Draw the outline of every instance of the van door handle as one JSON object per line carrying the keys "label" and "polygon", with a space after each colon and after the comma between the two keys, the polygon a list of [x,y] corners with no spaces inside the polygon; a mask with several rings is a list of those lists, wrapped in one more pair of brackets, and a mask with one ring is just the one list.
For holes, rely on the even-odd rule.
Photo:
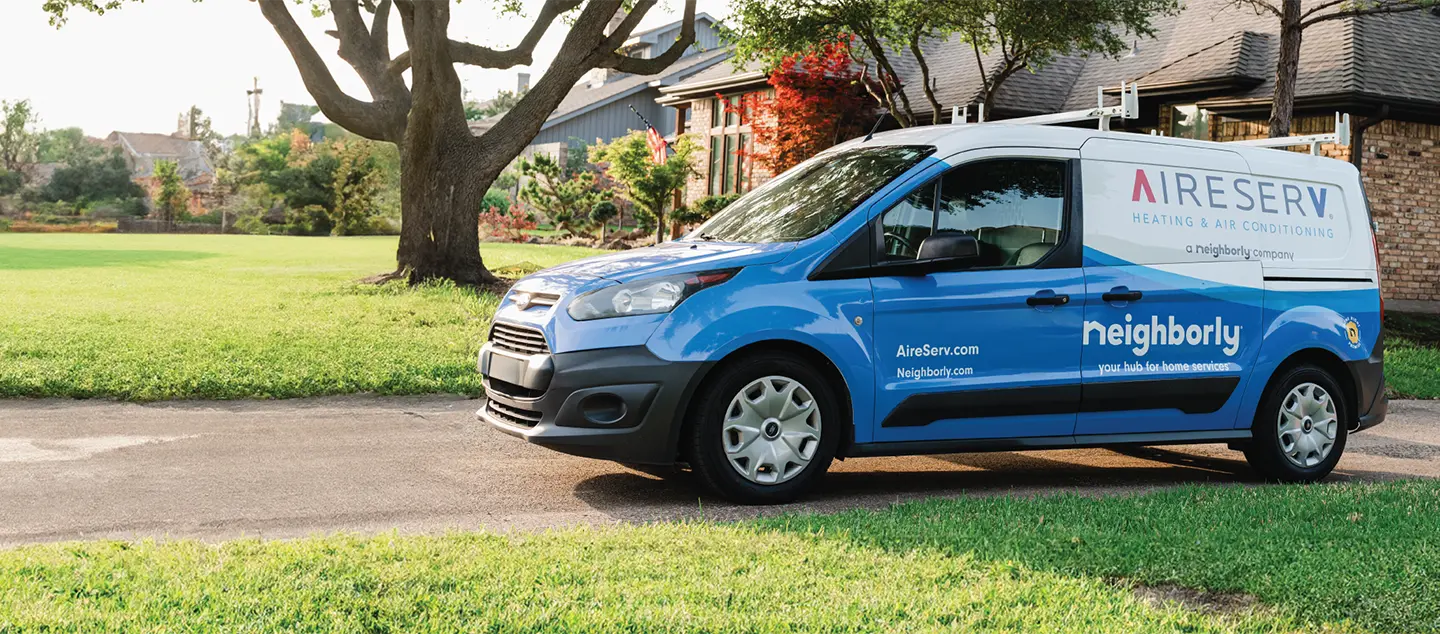
{"label": "van door handle", "polygon": [[1069,295],[1061,294],[1051,294],[1045,295],[1037,294],[1027,298],[1026,304],[1033,307],[1045,305],[1052,306],[1059,306],[1067,304],[1070,298]]}
{"label": "van door handle", "polygon": [[1141,291],[1122,290],[1123,286],[1115,289],[1102,295],[1102,300],[1106,302],[1132,302],[1140,300],[1143,295]]}

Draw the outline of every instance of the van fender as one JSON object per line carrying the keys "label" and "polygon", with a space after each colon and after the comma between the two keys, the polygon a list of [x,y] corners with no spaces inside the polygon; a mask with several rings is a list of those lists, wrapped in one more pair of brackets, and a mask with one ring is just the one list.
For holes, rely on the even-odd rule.
{"label": "van fender", "polygon": [[[1249,374],[1234,427],[1238,429],[1250,427],[1270,380],[1281,365],[1297,353],[1307,350],[1322,350],[1345,362],[1367,358],[1371,345],[1362,339],[1360,346],[1352,346],[1347,335],[1347,322],[1358,317],[1345,315],[1329,307],[1314,304],[1297,306],[1278,312],[1268,306],[1271,292],[1267,292],[1267,305],[1265,316],[1268,322],[1261,345]],[[1336,376],[1336,380],[1343,382],[1348,378]],[[1373,336],[1378,339],[1378,331]]]}
{"label": "van fender", "polygon": [[[869,327],[873,314],[868,280],[845,280],[825,283],[823,290],[813,283],[796,282],[793,295],[779,295],[790,291],[789,284],[770,285],[762,291],[773,303],[777,297],[787,296],[786,305],[764,304],[761,297],[746,297],[753,289],[740,289],[735,293],[717,293],[704,303],[687,301],[652,335],[646,345],[658,358],[674,361],[698,361],[712,367],[736,351],[754,344],[770,341],[784,341],[806,346],[825,356],[838,369],[845,384],[838,387],[847,391],[855,426],[856,442],[868,442],[871,431],[869,423],[874,417],[873,341]],[[807,285],[827,297],[820,299],[798,289]]]}

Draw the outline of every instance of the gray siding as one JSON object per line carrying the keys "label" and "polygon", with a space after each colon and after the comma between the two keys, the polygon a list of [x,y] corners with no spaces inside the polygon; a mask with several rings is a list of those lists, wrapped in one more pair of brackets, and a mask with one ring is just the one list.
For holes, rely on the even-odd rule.
{"label": "gray siding", "polygon": [[607,142],[635,130],[643,129],[643,124],[628,107],[632,105],[654,125],[663,134],[668,135],[674,132],[675,109],[654,103],[660,95],[658,88],[649,87],[596,109],[542,130],[531,144],[570,142],[572,137],[582,139],[585,144],[593,144],[597,137]]}
{"label": "gray siding", "polygon": [[[703,22],[697,23],[695,43],[687,50],[687,55],[705,51],[715,50],[723,46],[718,33],[712,26]],[[678,25],[676,27],[655,33],[654,42],[650,56],[656,55],[664,51],[679,37],[680,29]]]}

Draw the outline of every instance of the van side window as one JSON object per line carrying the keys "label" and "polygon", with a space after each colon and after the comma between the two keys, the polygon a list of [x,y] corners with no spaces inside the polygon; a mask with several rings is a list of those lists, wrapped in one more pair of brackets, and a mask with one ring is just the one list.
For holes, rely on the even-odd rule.
{"label": "van side window", "polygon": [[997,159],[962,165],[948,172],[941,178],[936,231],[955,231],[975,236],[981,247],[981,258],[976,267],[1020,267],[1033,265],[1056,247],[1063,229],[1066,162],[1041,159]]}
{"label": "van side window", "polygon": [[885,213],[882,222],[884,237],[884,249],[883,258],[890,261],[899,260],[912,260],[916,258],[921,242],[933,233],[935,224],[935,193],[938,183],[938,179],[919,187]]}

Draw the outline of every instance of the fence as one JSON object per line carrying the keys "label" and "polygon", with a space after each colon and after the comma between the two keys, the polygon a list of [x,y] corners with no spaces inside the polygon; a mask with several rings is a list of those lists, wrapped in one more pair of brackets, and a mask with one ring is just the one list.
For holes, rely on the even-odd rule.
{"label": "fence", "polygon": [[117,232],[124,233],[171,233],[194,234],[219,234],[223,232],[221,225],[216,224],[175,222],[169,223],[159,220],[128,218],[123,218],[118,221]]}

